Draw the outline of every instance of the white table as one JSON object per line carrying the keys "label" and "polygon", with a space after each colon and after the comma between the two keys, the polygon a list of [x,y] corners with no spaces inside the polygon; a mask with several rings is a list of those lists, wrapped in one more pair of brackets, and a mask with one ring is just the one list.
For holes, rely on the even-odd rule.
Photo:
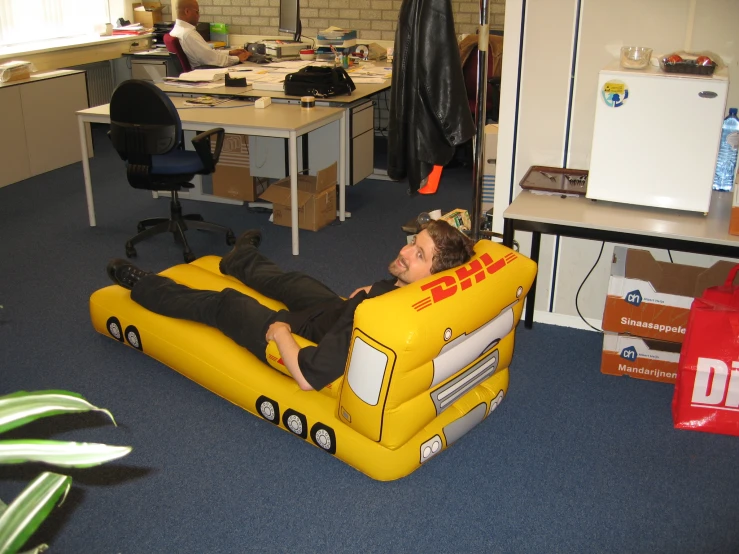
{"label": "white table", "polygon": [[[739,259],[739,237],[728,233],[732,199],[732,193],[713,192],[709,214],[646,207],[586,199],[585,197],[568,197],[541,195],[523,190],[504,211],[504,245],[512,247],[515,230],[532,231],[531,258],[538,263],[541,234],[547,234],[657,248]],[[526,305],[525,327],[532,328],[536,286],[535,281],[529,293]]]}
{"label": "white table", "polygon": [[[265,109],[258,109],[241,101],[235,100],[212,107],[194,108],[184,106],[185,98],[171,98],[180,115],[183,129],[201,132],[217,127],[224,128],[227,133],[284,138],[289,140],[289,173],[291,181],[292,253],[299,255],[299,241],[297,191],[298,161],[297,150],[297,138],[323,126],[340,120],[340,148],[338,164],[339,188],[339,220],[345,222],[345,169],[347,162],[347,155],[345,131],[345,113],[344,109],[317,106],[311,109],[303,109],[296,106],[284,104],[273,104]],[[90,226],[96,225],[85,123],[110,123],[109,104],[77,111],[84,177]]]}
{"label": "white table", "polygon": [[[391,79],[387,78],[381,83],[356,83],[356,88],[350,95],[340,95],[328,98],[316,98],[316,105],[345,109],[347,113],[343,124],[348,150],[347,155],[356,164],[354,150],[357,146],[355,140],[356,123],[353,119],[352,115],[355,109],[359,109],[375,95],[389,89],[391,85]],[[169,95],[196,96],[204,95],[223,96],[238,96],[254,100],[260,97],[270,97],[273,103],[287,103],[299,106],[300,97],[286,95],[283,91],[259,90],[250,85],[243,87],[222,87],[204,89],[179,87],[167,82],[156,83],[158,87]],[[365,177],[378,180],[389,180],[386,170],[375,168],[372,159],[372,173],[362,174],[352,180],[349,163],[345,167],[345,171],[348,185],[355,183],[360,179]],[[239,66],[235,66],[230,69],[235,69],[241,67],[255,71],[268,70],[269,66],[262,66],[247,62]],[[392,67],[392,64],[376,63],[376,67],[385,68]],[[238,77],[244,77],[249,81],[249,73],[241,73]],[[360,147],[361,156],[365,155],[367,147]],[[371,157],[375,147],[371,144],[369,154]],[[369,127],[374,128],[374,118]]]}

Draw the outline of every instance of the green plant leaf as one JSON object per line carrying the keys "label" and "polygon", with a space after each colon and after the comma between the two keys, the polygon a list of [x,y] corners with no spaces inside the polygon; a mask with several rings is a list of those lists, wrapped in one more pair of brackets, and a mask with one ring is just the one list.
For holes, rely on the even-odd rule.
{"label": "green plant leaf", "polygon": [[72,480],[69,476],[48,472],[41,474],[24,489],[21,493],[8,507],[0,518],[0,554],[13,553],[17,552],[45,519],[58,501],[61,505],[71,485]]}
{"label": "green plant leaf", "polygon": [[101,464],[127,455],[133,448],[125,446],[114,446],[102,444],[39,440],[16,440],[0,441],[0,464],[12,464],[33,461],[68,467],[89,467]]}
{"label": "green plant leaf", "polygon": [[94,411],[102,412],[108,416],[115,425],[115,420],[109,411],[95,406],[86,401],[81,395],[67,391],[53,390],[29,392],[23,391],[0,397],[0,434],[40,418],[67,413]]}

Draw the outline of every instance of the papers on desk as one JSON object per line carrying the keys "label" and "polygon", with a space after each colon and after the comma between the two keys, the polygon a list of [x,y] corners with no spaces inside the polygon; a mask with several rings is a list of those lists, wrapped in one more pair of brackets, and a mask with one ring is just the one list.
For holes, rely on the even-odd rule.
{"label": "papers on desk", "polygon": [[175,79],[179,81],[194,82],[200,82],[223,81],[225,80],[225,76],[228,71],[226,68],[218,68],[216,69],[198,69],[187,72],[181,74]]}
{"label": "papers on desk", "polygon": [[251,72],[254,73],[247,76],[247,82],[253,89],[260,90],[280,91],[284,90],[285,73],[269,72]]}
{"label": "papers on desk", "polygon": [[385,82],[385,79],[381,77],[371,77],[359,75],[350,75],[352,81],[357,84],[381,84]]}
{"label": "papers on desk", "polygon": [[305,67],[314,63],[315,62],[310,61],[298,60],[282,60],[284,61],[274,62],[267,64],[270,69],[279,69],[290,70],[287,72],[294,72]]}
{"label": "papers on desk", "polygon": [[392,78],[392,67],[379,67],[367,65],[363,65],[358,68],[349,71],[349,75],[355,83],[381,83],[386,79]]}
{"label": "papers on desk", "polygon": [[207,82],[189,82],[185,81],[169,80],[165,79],[166,84],[170,86],[181,88],[194,89],[202,89],[221,88],[225,85],[223,81]]}
{"label": "papers on desk", "polygon": [[135,23],[124,26],[118,27],[112,30],[112,35],[116,36],[125,35],[139,35],[144,34],[149,31],[144,28],[142,24],[139,23]]}

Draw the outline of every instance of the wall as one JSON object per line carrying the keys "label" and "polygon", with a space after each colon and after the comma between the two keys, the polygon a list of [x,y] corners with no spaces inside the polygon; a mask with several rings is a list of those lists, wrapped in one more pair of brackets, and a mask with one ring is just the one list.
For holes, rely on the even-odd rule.
{"label": "wall", "polygon": [[[301,0],[301,18],[304,36],[315,37],[318,31],[333,26],[357,29],[361,40],[393,40],[401,1],[397,0]],[[201,21],[227,23],[231,34],[276,36],[278,27],[279,0],[199,0]],[[452,0],[456,29],[457,34],[476,33],[479,9],[479,2],[467,0]],[[505,9],[505,0],[489,0],[490,25],[492,29],[503,29]],[[127,18],[131,18],[131,3],[121,4],[122,0],[111,0],[111,17],[115,20],[122,8]],[[172,7],[176,0],[160,0],[165,7],[165,18],[174,20]]]}
{"label": "wall", "polygon": [[[731,77],[739,80],[739,43],[736,39],[735,22],[739,21],[739,1],[727,0],[623,0],[616,4],[594,0],[507,0],[506,9],[500,127],[496,187],[494,229],[502,232],[502,214],[509,202],[520,190],[518,183],[531,164],[588,169],[599,70],[618,55],[621,45],[649,45],[657,53],[683,49],[708,50],[718,53],[728,65]],[[587,328],[578,315],[575,300],[578,289],[598,257],[600,242],[543,236],[536,301],[536,320]],[[580,291],[579,306],[581,312],[592,324],[599,325],[602,316],[613,244],[606,244],[599,262]],[[716,258],[672,252],[674,262],[710,266]],[[735,83],[729,90],[728,106],[739,106],[739,85]],[[526,233],[516,233],[524,252],[528,251],[530,236]],[[668,260],[668,253],[663,250],[652,250],[657,259]],[[678,113],[664,117],[679,117]]]}

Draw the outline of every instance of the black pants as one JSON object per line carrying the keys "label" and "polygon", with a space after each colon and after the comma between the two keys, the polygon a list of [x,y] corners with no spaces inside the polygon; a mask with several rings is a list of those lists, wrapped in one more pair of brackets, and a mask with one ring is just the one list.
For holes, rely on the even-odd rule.
{"label": "black pants", "polygon": [[[277,312],[261,305],[258,301],[231,288],[227,288],[220,292],[192,289],[160,275],[152,274],[144,277],[132,288],[131,299],[151,311],[165,316],[199,322],[216,328],[266,363],[265,352],[267,343],[265,337],[268,327],[277,317]],[[284,272],[251,245],[245,245],[226,255],[221,261],[220,268],[222,273],[235,277],[243,283],[268,297],[283,302],[290,312],[305,310],[324,302],[339,298],[333,291],[308,275],[298,272]]]}

